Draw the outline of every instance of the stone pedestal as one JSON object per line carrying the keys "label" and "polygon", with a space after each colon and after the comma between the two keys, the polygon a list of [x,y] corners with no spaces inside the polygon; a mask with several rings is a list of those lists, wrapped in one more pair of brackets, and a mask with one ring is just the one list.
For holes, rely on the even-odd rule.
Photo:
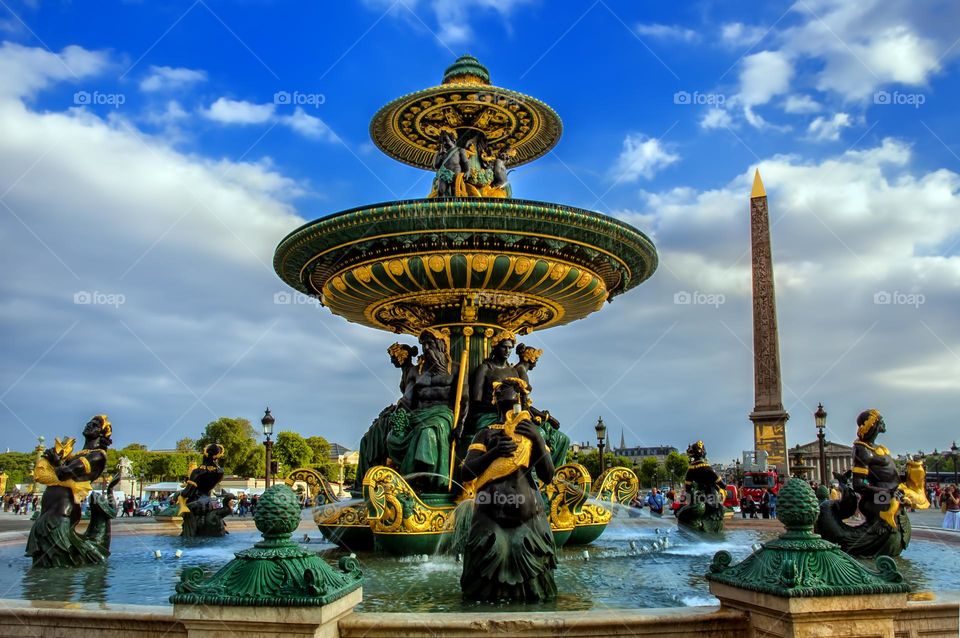
{"label": "stone pedestal", "polygon": [[744,612],[748,615],[750,628],[747,638],[895,638],[895,621],[907,604],[907,593],[803,597],[784,597],[743,589],[711,581],[710,590],[721,602],[722,608]]}
{"label": "stone pedestal", "polygon": [[239,607],[208,605],[174,605],[174,617],[185,627],[188,638],[339,638],[338,622],[352,612],[353,608],[362,601],[362,589],[357,589],[325,606],[297,607]]}

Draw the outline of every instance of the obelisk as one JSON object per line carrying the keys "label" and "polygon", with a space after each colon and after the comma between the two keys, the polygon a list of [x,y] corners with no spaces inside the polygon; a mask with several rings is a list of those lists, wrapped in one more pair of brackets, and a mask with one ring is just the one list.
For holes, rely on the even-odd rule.
{"label": "obelisk", "polygon": [[776,466],[781,475],[789,477],[789,466],[785,428],[789,415],[783,407],[774,280],[767,197],[758,169],[755,176],[750,198],[751,226],[753,321],[754,341],[755,406],[749,417],[754,426],[755,450],[766,450],[768,463]]}

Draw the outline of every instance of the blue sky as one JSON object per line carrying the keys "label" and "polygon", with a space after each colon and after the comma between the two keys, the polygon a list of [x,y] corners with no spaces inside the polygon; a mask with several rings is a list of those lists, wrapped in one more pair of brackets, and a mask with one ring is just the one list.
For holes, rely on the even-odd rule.
{"label": "blue sky", "polygon": [[[618,216],[650,234],[660,250],[661,266],[653,280],[586,320],[525,339],[546,351],[536,372],[537,402],[555,413],[574,439],[589,439],[598,415],[630,444],[684,446],[703,437],[714,460],[729,460],[751,444],[752,388],[747,199],[753,168],[760,167],[770,196],[790,445],[813,440],[812,412],[820,400],[828,408],[830,439],[849,443],[858,411],[877,406],[887,417],[889,446],[907,451],[950,445],[960,389],[960,339],[955,328],[960,292],[960,163],[956,121],[960,7],[950,2],[802,0],[798,2],[548,3],[543,0],[369,0],[354,2],[5,3],[0,10],[0,233],[4,271],[0,301],[0,448],[27,449],[38,436],[74,435],[94,412],[111,414],[119,446],[135,441],[163,449],[219,415],[258,418],[269,402],[281,428],[322,435],[351,447],[383,406],[393,401],[396,381],[384,353],[393,336],[349,324],[313,306],[273,303],[284,287],[271,270],[272,250],[285,234],[305,221],[360,204],[425,195],[431,175],[384,157],[368,140],[372,113],[394,97],[438,83],[445,67],[462,52],[478,56],[496,84],[536,96],[558,111],[566,129],[553,153],[512,173],[515,195],[571,204]],[[682,291],[719,303],[675,304]],[[278,91],[300,96],[301,105],[274,103]]]}

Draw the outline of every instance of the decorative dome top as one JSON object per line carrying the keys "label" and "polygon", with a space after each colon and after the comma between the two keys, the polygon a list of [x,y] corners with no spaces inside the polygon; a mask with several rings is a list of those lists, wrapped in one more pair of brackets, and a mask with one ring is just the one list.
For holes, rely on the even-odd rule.
{"label": "decorative dome top", "polygon": [[479,62],[474,56],[468,55],[464,55],[459,58],[450,66],[445,71],[443,78],[442,84],[459,84],[463,83],[476,84],[490,84],[490,77],[488,69]]}
{"label": "decorative dome top", "polygon": [[819,503],[813,490],[806,481],[798,478],[791,478],[779,492],[777,503],[777,516],[789,531],[811,531],[817,519],[819,512]]}
{"label": "decorative dome top", "polygon": [[301,511],[298,498],[291,488],[284,484],[277,484],[266,489],[260,499],[255,512],[254,518],[257,529],[262,533],[265,539],[280,537],[287,537],[295,531],[300,522]]}

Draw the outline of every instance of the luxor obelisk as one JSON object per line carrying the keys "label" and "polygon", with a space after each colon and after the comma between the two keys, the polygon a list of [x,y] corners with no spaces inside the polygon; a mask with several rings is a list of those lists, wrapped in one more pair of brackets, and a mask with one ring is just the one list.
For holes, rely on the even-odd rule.
{"label": "luxor obelisk", "polygon": [[790,476],[785,427],[790,415],[783,408],[775,292],[767,197],[758,169],[755,176],[750,198],[751,226],[755,399],[755,406],[749,417],[754,426],[755,450],[766,450],[768,463],[777,467],[782,476]]}

